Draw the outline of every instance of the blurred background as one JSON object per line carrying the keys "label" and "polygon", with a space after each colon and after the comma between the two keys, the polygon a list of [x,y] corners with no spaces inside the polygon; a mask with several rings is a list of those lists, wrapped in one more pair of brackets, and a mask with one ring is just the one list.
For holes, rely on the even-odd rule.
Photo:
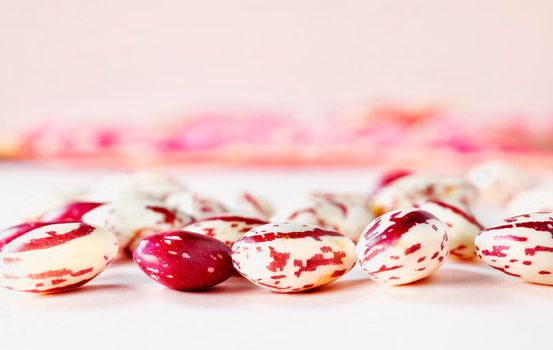
{"label": "blurred background", "polygon": [[442,1],[281,1],[272,4],[258,1],[94,1],[0,1],[0,158],[81,161],[103,166],[212,163],[278,165],[319,165],[418,164],[431,153],[438,162],[448,161],[454,166],[465,166],[486,158],[506,158],[551,167],[553,120],[553,2],[544,0]]}

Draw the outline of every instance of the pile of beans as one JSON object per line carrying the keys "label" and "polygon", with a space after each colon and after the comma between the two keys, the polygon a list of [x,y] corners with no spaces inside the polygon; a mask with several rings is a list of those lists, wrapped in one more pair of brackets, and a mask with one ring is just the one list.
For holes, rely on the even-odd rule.
{"label": "pile of beans", "polygon": [[[50,293],[66,291],[83,285],[105,270],[114,259],[133,259],[137,267],[157,283],[176,290],[189,291],[205,290],[223,282],[237,273],[257,286],[281,293],[299,292],[327,285],[347,274],[357,262],[372,280],[388,285],[402,285],[420,280],[437,271],[447,258],[468,261],[481,260],[493,268],[531,283],[553,285],[553,195],[550,189],[538,187],[538,180],[510,166],[490,164],[476,168],[466,177],[431,176],[399,170],[384,173],[370,194],[310,193],[299,203],[276,211],[269,201],[251,193],[241,193],[232,205],[191,191],[173,179],[158,174],[138,173],[111,176],[86,191],[53,196],[49,207],[28,214],[26,222],[0,231],[0,286],[13,290],[40,293]],[[518,214],[490,227],[484,227],[471,212],[475,202],[500,203]],[[524,213],[524,203],[532,203]]]}

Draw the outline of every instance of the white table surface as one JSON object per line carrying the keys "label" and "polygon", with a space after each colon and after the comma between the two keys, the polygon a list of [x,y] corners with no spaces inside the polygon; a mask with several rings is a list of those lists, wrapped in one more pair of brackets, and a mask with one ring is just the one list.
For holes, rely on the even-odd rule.
{"label": "white table surface", "polygon": [[[191,293],[169,290],[151,281],[131,262],[117,262],[90,283],[76,291],[54,295],[34,295],[1,290],[0,296],[0,349],[132,349],[209,349],[213,348],[244,349],[345,349],[355,347],[367,349],[523,349],[551,349],[551,323],[553,312],[553,288],[527,284],[498,272],[480,263],[470,264],[448,262],[433,276],[418,283],[397,287],[382,286],[369,280],[358,267],[336,282],[317,291],[287,295],[273,293],[257,287],[239,277],[234,277],[209,291]],[[226,197],[243,188],[252,189],[269,197],[281,206],[292,195],[311,189],[344,190],[368,190],[371,182],[371,172],[367,169],[274,171],[263,170],[181,169],[174,172],[192,188],[210,194]],[[24,165],[1,164],[0,169],[0,223],[4,226],[16,223],[29,195],[45,188],[86,185],[101,177],[106,171],[75,170]],[[480,218],[487,222],[497,218]]]}

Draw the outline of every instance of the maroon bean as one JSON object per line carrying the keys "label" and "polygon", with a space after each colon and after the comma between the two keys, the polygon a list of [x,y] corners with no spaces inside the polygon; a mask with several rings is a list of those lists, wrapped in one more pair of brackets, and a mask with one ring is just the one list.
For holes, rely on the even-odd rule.
{"label": "maroon bean", "polygon": [[206,289],[214,286],[224,281],[233,275],[234,271],[230,254],[230,249],[222,242],[214,238],[199,234],[181,230],[158,233],[148,236],[140,241],[133,255],[134,260],[143,271],[151,278],[163,285],[172,289],[189,291]]}

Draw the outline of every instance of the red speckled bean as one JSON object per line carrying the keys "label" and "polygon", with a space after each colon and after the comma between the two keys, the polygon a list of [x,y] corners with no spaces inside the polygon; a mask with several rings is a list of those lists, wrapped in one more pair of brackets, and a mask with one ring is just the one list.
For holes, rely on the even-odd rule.
{"label": "red speckled bean", "polygon": [[410,283],[429,276],[441,266],[449,250],[449,243],[445,225],[433,215],[425,211],[412,208],[393,211],[379,217],[369,224],[361,236],[357,246],[358,261],[361,267],[373,280],[390,285],[397,285]]}
{"label": "red speckled bean", "polygon": [[478,257],[490,266],[511,276],[518,277],[527,282],[549,285],[553,285],[553,212],[540,212],[520,215],[504,220],[501,224],[485,229],[476,237],[475,241]]}
{"label": "red speckled bean", "polygon": [[328,230],[312,225],[289,223],[276,223],[259,226],[251,230],[232,246],[232,257],[235,268],[252,283],[275,292],[284,293],[294,293],[319,287],[331,283],[349,271],[355,265],[355,245],[350,239],[337,232]]}
{"label": "red speckled bean", "polygon": [[230,254],[230,248],[217,239],[188,231],[169,231],[151,235],[141,240],[133,254],[134,260],[143,271],[151,278],[163,285],[172,289],[189,291],[206,289],[214,286],[224,281],[233,275],[234,271]]}

